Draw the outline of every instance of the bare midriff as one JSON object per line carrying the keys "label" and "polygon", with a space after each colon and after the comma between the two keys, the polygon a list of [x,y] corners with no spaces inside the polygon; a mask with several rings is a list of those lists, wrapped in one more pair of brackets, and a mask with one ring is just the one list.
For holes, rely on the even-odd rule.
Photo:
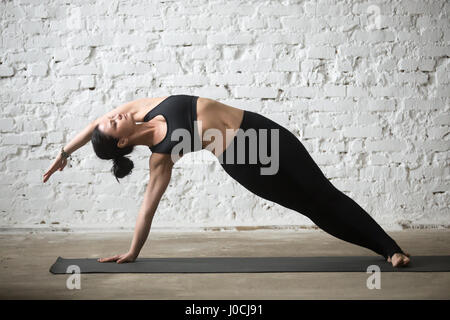
{"label": "bare midriff", "polygon": [[[205,149],[211,152],[217,157],[226,149],[233,139],[242,122],[244,110],[227,105],[212,99],[199,97],[197,101],[197,117],[199,132],[199,136],[202,137],[202,149]],[[216,130],[220,131],[222,139],[215,141],[217,135],[212,130]],[[211,130],[211,134],[205,134],[209,130]]]}

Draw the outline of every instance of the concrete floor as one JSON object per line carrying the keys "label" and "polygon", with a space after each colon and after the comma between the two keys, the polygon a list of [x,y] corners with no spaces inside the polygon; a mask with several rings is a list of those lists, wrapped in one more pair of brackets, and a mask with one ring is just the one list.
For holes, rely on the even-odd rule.
{"label": "concrete floor", "polygon": [[[70,290],[66,288],[67,275],[54,275],[49,272],[50,267],[58,256],[69,258],[91,258],[102,257],[127,252],[132,238],[132,233],[45,233],[1,234],[0,263],[0,299],[169,299],[220,299],[257,299],[293,300],[304,299],[450,299],[450,272],[421,272],[381,273],[381,289],[368,290],[366,283],[369,274],[348,272],[342,273],[263,273],[181,274],[81,274],[81,290]],[[261,231],[182,233],[170,233],[152,232],[141,252],[140,257],[274,256],[376,255],[369,250],[336,239],[320,230],[306,231]],[[404,250],[412,255],[450,255],[450,230],[405,230],[407,231],[388,232]]]}

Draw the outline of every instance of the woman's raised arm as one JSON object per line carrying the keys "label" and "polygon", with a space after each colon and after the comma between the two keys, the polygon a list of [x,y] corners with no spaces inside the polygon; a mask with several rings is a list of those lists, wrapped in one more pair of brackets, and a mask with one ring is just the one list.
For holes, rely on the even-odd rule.
{"label": "woman's raised arm", "polygon": [[66,153],[66,157],[61,151],[55,160],[49,168],[43,175],[43,182],[45,183],[50,177],[54,172],[63,170],[67,163],[67,156],[83,146],[90,141],[92,133],[95,127],[95,122],[92,122],[88,125],[70,141],[62,150]]}
{"label": "woman's raised arm", "polygon": [[71,140],[68,144],[64,146],[64,151],[68,153],[69,154],[71,154],[75,151],[83,146],[90,141],[93,132],[96,125],[97,120],[92,122],[88,125]]}
{"label": "woman's raised arm", "polygon": [[[67,156],[71,154],[83,146],[90,141],[93,132],[96,125],[105,117],[111,117],[118,113],[128,113],[126,112],[135,113],[139,104],[146,101],[145,99],[136,99],[138,100],[131,101],[121,105],[114,109],[108,112],[104,115],[91,122],[80,132],[66,145],[63,148],[53,163],[43,175],[43,182],[45,183],[50,177],[54,172],[63,170],[67,163]],[[65,153],[61,153],[63,149]]]}

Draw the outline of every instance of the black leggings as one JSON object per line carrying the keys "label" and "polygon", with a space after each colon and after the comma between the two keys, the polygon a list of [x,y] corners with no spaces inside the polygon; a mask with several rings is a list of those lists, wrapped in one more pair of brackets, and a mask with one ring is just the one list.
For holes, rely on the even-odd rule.
{"label": "black leggings", "polygon": [[[340,239],[369,249],[381,255],[386,259],[396,253],[404,253],[397,244],[377,223],[372,217],[353,200],[333,186],[331,182],[327,179],[298,138],[287,129],[273,121],[255,112],[244,110],[244,115],[240,128],[227,148],[218,158],[221,165],[228,174],[248,190],[261,197],[303,214],[313,221],[319,228]],[[250,147],[256,148],[259,155],[260,139],[266,147],[266,154],[271,157],[273,166],[276,148],[271,152],[272,141],[270,131],[272,129],[278,129],[278,169],[275,174],[261,174],[261,168],[268,168],[272,166],[258,157],[256,163],[250,163]],[[244,137],[244,133],[253,128],[258,133],[260,129],[267,129],[267,139],[262,139],[261,135],[257,134],[257,143],[250,143],[252,139]],[[239,148],[238,139],[245,142],[245,148]],[[238,154],[245,159],[244,163],[238,163]],[[227,157],[227,152],[232,155]],[[245,149],[245,155],[241,154]]]}

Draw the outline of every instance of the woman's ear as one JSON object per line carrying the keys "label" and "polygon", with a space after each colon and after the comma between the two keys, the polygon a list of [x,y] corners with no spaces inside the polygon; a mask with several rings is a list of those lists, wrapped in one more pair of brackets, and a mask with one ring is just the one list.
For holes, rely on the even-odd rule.
{"label": "woman's ear", "polygon": [[128,138],[120,138],[117,144],[118,147],[121,148],[125,147],[127,146],[129,141]]}

